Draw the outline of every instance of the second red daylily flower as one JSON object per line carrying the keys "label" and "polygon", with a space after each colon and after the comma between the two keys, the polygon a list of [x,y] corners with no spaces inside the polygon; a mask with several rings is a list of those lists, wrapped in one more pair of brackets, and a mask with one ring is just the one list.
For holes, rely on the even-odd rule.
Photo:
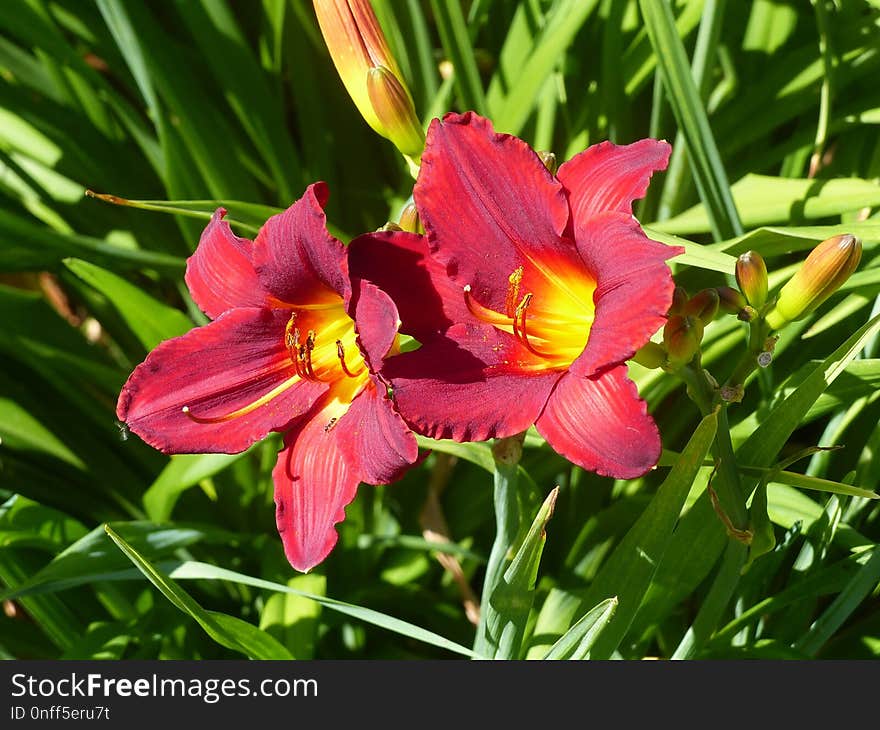
{"label": "second red daylily flower", "polygon": [[399,232],[371,234],[356,239],[349,248],[352,271],[376,283],[396,300],[404,331],[422,342],[420,349],[387,359],[383,368],[402,416],[417,430],[429,436],[464,441],[511,436],[533,425],[559,453],[585,468],[619,478],[636,477],[655,465],[660,453],[659,434],[627,373],[625,362],[663,325],[674,287],[666,260],[682,251],[647,239],[632,214],[632,200],[643,196],[653,171],[665,169],[670,149],[667,143],[646,139],[622,148],[606,142],[590,148],[562,165],[555,177],[521,139],[495,133],[487,120],[468,112],[432,122],[414,196],[426,233],[424,237]]}
{"label": "second red daylily flower", "polygon": [[344,507],[354,498],[359,482],[378,484],[393,481],[418,458],[417,442],[389,401],[386,387],[375,375],[384,357],[396,349],[398,317],[394,303],[372,284],[349,278],[345,247],[327,232],[323,210],[327,188],[319,182],[285,212],[269,219],[253,242],[234,236],[219,209],[204,232],[196,251],[187,264],[186,281],[196,303],[214,321],[158,346],[135,370],[120,393],[117,416],[149,444],[167,453],[240,452],[272,431],[287,431],[274,473],[277,526],[290,564],[305,571],[323,560],[338,540],[334,525],[344,518]]}

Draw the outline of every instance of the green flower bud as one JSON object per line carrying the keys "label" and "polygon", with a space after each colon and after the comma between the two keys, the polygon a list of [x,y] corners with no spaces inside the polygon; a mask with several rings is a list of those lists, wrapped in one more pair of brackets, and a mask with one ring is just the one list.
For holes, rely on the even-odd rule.
{"label": "green flower bud", "polygon": [[696,317],[701,320],[703,325],[710,323],[715,317],[719,310],[720,298],[717,290],[713,288],[702,290],[689,300],[684,308],[684,314],[690,316]]}
{"label": "green flower bud", "polygon": [[860,240],[851,234],[844,234],[832,237],[824,241],[814,248],[795,275],[783,287],[773,308],[767,316],[767,321],[772,329],[779,329],[789,322],[801,319],[821,305],[844,283],[855,270],[860,262],[862,247]]}
{"label": "green flower bud", "polygon": [[673,292],[672,302],[669,309],[669,315],[678,315],[683,313],[686,304],[689,298],[687,291],[682,287],[676,286]]}
{"label": "green flower bud", "polygon": [[424,233],[424,229],[422,228],[417,208],[414,203],[408,203],[403,209],[400,215],[399,224],[401,230],[413,233]]}
{"label": "green flower bud", "polygon": [[757,309],[763,307],[767,300],[768,282],[766,265],[762,257],[756,251],[748,251],[737,258],[735,273],[738,285],[750,305]]}
{"label": "green flower bud", "polygon": [[663,346],[653,341],[649,341],[635,353],[632,360],[646,368],[653,369],[661,367],[666,361],[666,352]]}
{"label": "green flower bud", "polygon": [[722,312],[729,314],[738,315],[748,304],[740,291],[728,286],[723,286],[716,289],[719,296],[719,307]]}
{"label": "green flower bud", "polygon": [[669,363],[676,365],[683,365],[689,362],[699,350],[703,334],[703,325],[699,317],[675,315],[669,318],[663,330],[663,339],[668,355]]}

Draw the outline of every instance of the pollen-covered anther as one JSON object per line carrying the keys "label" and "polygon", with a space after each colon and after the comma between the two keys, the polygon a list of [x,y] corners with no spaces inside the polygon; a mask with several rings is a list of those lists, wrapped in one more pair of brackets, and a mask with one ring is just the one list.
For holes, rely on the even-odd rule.
{"label": "pollen-covered anther", "polygon": [[505,309],[507,316],[513,318],[517,307],[517,301],[519,298],[520,285],[522,280],[524,268],[520,266],[511,273],[508,279],[508,287],[505,304]]}
{"label": "pollen-covered anther", "polygon": [[314,372],[311,355],[315,347],[316,333],[314,330],[309,330],[305,343],[300,346],[299,355],[304,373],[304,377],[315,382],[321,380]]}

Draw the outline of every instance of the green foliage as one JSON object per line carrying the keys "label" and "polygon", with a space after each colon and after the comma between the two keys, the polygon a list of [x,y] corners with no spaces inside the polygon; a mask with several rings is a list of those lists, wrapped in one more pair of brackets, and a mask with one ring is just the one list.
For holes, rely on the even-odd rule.
{"label": "green foliage", "polygon": [[[671,263],[678,283],[691,292],[732,283],[734,257],[753,248],[768,261],[771,298],[816,242],[849,231],[864,242],[861,267],[842,289],[807,319],[783,330],[770,365],[749,378],[743,401],[702,417],[674,376],[631,363],[630,372],[658,423],[667,452],[658,468],[639,480],[616,482],[583,472],[554,453],[533,430],[526,435],[522,460],[497,471],[489,444],[419,441],[432,454],[397,485],[360,488],[331,556],[307,577],[293,574],[275,531],[270,474],[279,443],[270,439],[239,455],[161,456],[116,422],[115,399],[128,374],[155,344],[205,322],[182,283],[185,263],[214,209],[223,206],[236,233],[249,237],[316,179],[328,182],[330,230],[344,240],[395,219],[412,192],[412,175],[392,145],[372,133],[349,100],[324,47],[309,3],[290,0],[148,3],[117,0],[12,0],[0,4],[0,593],[0,656],[30,658],[445,658],[475,655],[530,658],[765,657],[877,658],[880,653],[879,399],[880,287],[880,7],[866,0],[827,3],[697,0],[412,0],[374,3],[424,122],[448,110],[476,109],[492,118],[499,132],[514,133],[563,160],[604,138],[623,144],[649,135],[676,141],[672,162],[635,209],[649,236],[687,250]],[[744,325],[728,317],[706,325],[701,363],[723,382],[748,343]],[[722,479],[740,482],[752,549],[727,534]],[[476,592],[485,584],[482,644],[466,612],[462,582]],[[514,518],[497,548],[493,471]],[[427,534],[425,505],[437,499],[448,542]],[[815,445],[844,447],[789,461]],[[462,571],[457,579],[436,557],[453,557]],[[715,448],[729,433],[734,461]],[[710,480],[723,506],[712,506]]]}

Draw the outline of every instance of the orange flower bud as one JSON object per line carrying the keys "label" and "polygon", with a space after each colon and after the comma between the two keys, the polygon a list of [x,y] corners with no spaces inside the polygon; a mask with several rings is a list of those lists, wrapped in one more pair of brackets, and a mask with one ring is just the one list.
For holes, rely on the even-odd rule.
{"label": "orange flower bud", "polygon": [[348,92],[364,119],[377,133],[390,140],[405,154],[417,161],[420,156],[424,138],[414,110],[412,99],[402,80],[402,75],[369,0],[313,0],[318,23],[334,64]]}
{"label": "orange flower bud", "polygon": [[750,305],[759,310],[766,303],[768,288],[767,268],[763,259],[756,251],[748,251],[740,256],[736,261],[735,274],[738,285]]}
{"label": "orange flower bud", "polygon": [[747,306],[747,302],[740,291],[731,287],[725,286],[715,288],[719,296],[719,306],[720,310],[728,314],[732,314],[737,315]]}
{"label": "orange flower bud", "polygon": [[380,66],[369,69],[367,76],[367,89],[370,102],[381,127],[377,131],[395,144],[402,153],[416,160],[419,159],[425,143],[425,136],[420,123],[415,113],[414,105],[408,91],[394,74],[385,67]]}
{"label": "orange flower bud", "polygon": [[670,363],[680,365],[688,363],[699,350],[703,334],[703,325],[699,317],[674,315],[668,319],[663,331],[663,338]]}
{"label": "orange flower bud", "polygon": [[684,314],[698,318],[705,325],[711,322],[715,317],[719,310],[720,297],[717,290],[712,288],[702,290],[698,293],[687,302],[684,308]]}
{"label": "orange flower bud", "polygon": [[860,240],[851,234],[844,234],[832,237],[822,242],[811,251],[801,268],[797,272],[783,287],[773,308],[767,316],[767,323],[774,329],[779,329],[787,323],[802,318],[817,308],[835,292],[849,277],[855,270],[860,262],[862,247]]}

